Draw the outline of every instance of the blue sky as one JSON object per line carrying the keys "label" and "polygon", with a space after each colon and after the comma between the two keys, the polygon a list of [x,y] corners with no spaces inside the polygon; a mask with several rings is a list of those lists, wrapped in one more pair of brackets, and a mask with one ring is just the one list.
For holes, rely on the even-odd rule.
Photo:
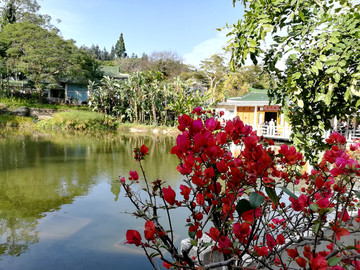
{"label": "blue sky", "polygon": [[[134,53],[140,57],[143,52],[150,54],[154,51],[174,51],[188,64],[198,65],[202,60],[220,51],[228,39],[224,32],[220,32],[215,29],[225,27],[227,23],[231,25],[241,18],[243,10],[239,2],[234,9],[231,0],[38,0],[41,7],[40,12],[51,15],[54,24],[60,29],[62,36],[66,39],[74,39],[78,46],[84,45],[89,46],[97,43],[102,50],[105,46],[109,51],[119,38],[120,33],[123,33],[128,55]],[[61,19],[61,24],[56,24],[55,19]]]}

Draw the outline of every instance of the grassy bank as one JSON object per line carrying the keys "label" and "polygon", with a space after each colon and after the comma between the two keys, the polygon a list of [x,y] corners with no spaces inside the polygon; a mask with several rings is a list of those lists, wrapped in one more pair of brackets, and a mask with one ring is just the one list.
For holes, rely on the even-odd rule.
{"label": "grassy bank", "polygon": [[[0,127],[3,129],[16,129],[28,133],[34,132],[49,133],[59,132],[66,133],[72,133],[76,132],[87,133],[132,133],[162,135],[162,134],[171,135],[176,135],[177,131],[176,128],[166,127],[159,127],[135,124],[136,123],[122,123],[115,118],[107,115],[83,109],[79,109],[78,107],[64,106],[46,105],[48,106],[36,107],[39,109],[54,109],[58,111],[50,115],[42,115],[31,117],[24,117],[12,115],[8,113],[0,115]],[[13,105],[13,107],[9,107],[1,103],[8,110],[15,109],[22,106]]]}

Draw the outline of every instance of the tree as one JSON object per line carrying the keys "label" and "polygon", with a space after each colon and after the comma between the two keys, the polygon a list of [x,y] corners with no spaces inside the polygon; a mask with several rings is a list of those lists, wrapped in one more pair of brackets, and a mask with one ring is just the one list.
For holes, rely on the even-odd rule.
{"label": "tree", "polygon": [[115,50],[114,46],[111,47],[110,56],[109,54],[110,61],[114,61],[116,56]]}
{"label": "tree", "polygon": [[213,100],[214,101],[216,100],[217,90],[218,85],[225,80],[226,72],[225,60],[223,56],[215,54],[210,57],[209,58],[202,61],[201,62],[200,69],[205,75],[208,79],[209,89],[211,91]]}
{"label": "tree", "polygon": [[249,87],[260,89],[269,89],[274,83],[272,79],[269,75],[265,73],[261,66],[256,66],[253,65],[249,66],[240,67],[234,71],[228,73],[226,80],[224,83],[224,90],[225,96],[235,97],[238,96],[242,96],[249,92]]}
{"label": "tree", "polygon": [[6,6],[5,8],[4,6],[3,12],[2,25],[4,26],[9,23],[11,24],[16,22],[16,12],[15,7],[13,1],[10,1]]}
{"label": "tree", "polygon": [[249,86],[248,84],[241,75],[241,73],[231,72],[233,73],[229,73],[224,84],[225,93],[225,97],[236,97],[243,96],[249,92]]}
{"label": "tree", "polygon": [[5,58],[8,69],[14,72],[20,72],[33,82],[38,94],[39,102],[41,102],[42,91],[47,84],[56,82],[61,79],[65,80],[69,79],[86,80],[94,75],[99,76],[98,66],[88,54],[82,50],[79,50],[74,44],[73,40],[66,41],[57,35],[56,31],[49,31],[31,23],[16,23],[6,25],[0,35],[0,43],[4,46],[6,55]]}
{"label": "tree", "polygon": [[125,44],[123,36],[123,33],[121,33],[118,41],[116,42],[115,47],[115,52],[118,58],[125,58],[127,56],[126,51]]}
{"label": "tree", "polygon": [[[277,87],[270,90],[269,94],[272,102],[281,104],[292,126],[294,142],[314,159],[319,150],[327,148],[323,140],[325,131],[331,129],[331,120],[335,118],[345,118],[357,112],[360,106],[360,86],[358,82],[360,75],[359,61],[360,57],[360,5],[348,0],[320,1],[316,0],[306,1],[302,0],[288,1],[251,1],[241,0],[245,7],[244,19],[235,25],[231,34],[234,38],[229,47],[232,51],[232,67],[245,64],[248,55],[256,65],[261,58],[265,70],[272,74],[276,79]],[[273,43],[264,49],[262,43],[268,35],[272,37]],[[290,60],[286,69],[280,67],[281,62],[285,62],[288,57]]]}
{"label": "tree", "polygon": [[101,53],[101,60],[106,61],[110,60],[110,55],[108,51],[107,51],[105,47],[104,47],[103,51]]}
{"label": "tree", "polygon": [[[158,71],[162,73],[167,78],[174,78],[178,76],[183,72],[188,70],[187,66],[183,64],[181,59],[175,52],[169,51],[154,51],[156,52],[152,52],[148,59],[149,59],[149,69],[154,71]],[[143,55],[142,59],[146,59],[146,56]]]}
{"label": "tree", "polygon": [[59,31],[56,27],[51,24],[51,16],[44,14],[39,14],[40,6],[37,2],[37,0],[4,0],[0,2],[2,13],[2,25],[4,26],[9,23],[11,24],[17,22],[29,22],[40,26],[46,29],[50,30],[54,30]]}

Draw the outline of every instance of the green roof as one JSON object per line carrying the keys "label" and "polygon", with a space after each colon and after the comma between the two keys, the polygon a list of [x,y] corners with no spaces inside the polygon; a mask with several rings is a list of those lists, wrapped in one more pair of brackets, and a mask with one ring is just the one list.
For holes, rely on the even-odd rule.
{"label": "green roof", "polygon": [[120,73],[120,67],[118,66],[101,66],[100,68],[102,72],[103,70],[104,76],[114,77],[118,77]]}
{"label": "green roof", "polygon": [[250,88],[250,92],[247,94],[241,97],[230,98],[227,100],[232,101],[269,101],[269,99],[267,93],[268,90],[266,89],[258,89]]}

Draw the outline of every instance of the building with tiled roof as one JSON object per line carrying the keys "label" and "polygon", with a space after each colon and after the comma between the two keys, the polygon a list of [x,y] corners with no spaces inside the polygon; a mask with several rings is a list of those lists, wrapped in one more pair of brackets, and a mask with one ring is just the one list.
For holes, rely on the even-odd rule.
{"label": "building with tiled roof", "polygon": [[291,130],[282,113],[280,113],[278,105],[270,105],[266,89],[258,89],[250,88],[250,92],[242,97],[238,97],[230,98],[225,101],[218,104],[217,108],[224,111],[224,120],[228,120],[238,116],[245,124],[250,125],[256,130],[257,130],[259,135],[266,137],[278,139],[289,140],[290,136]]}

